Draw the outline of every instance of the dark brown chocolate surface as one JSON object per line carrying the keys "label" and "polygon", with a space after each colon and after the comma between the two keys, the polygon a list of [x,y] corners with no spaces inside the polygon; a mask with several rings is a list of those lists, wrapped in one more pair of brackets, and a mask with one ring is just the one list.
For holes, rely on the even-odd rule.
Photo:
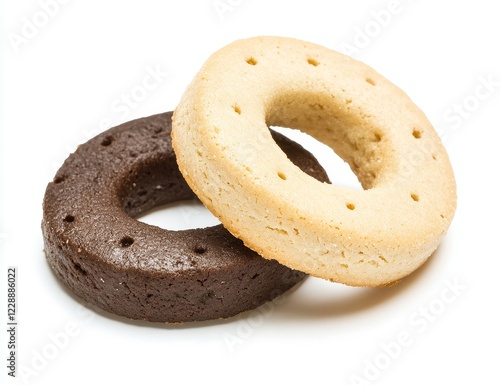
{"label": "dark brown chocolate surface", "polygon": [[[170,138],[171,112],[132,121],[110,129],[80,146],[65,162],[47,188],[44,198],[42,228],[45,244],[45,252],[48,262],[58,277],[79,297],[110,312],[130,318],[164,322],[188,322],[231,317],[243,311],[252,309],[281,294],[304,278],[304,274],[285,267],[274,261],[266,260],[247,248],[221,225],[207,228],[178,231],[166,230],[140,222],[134,217],[158,205],[195,198],[178,170]],[[325,172],[312,155],[297,144],[276,133],[275,140],[292,161],[306,172],[323,181],[328,180]]]}

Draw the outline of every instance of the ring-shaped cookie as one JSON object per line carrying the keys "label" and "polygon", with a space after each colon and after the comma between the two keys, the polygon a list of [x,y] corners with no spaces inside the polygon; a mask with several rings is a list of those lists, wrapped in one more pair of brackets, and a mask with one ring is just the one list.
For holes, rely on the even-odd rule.
{"label": "ring-shaped cookie", "polygon": [[[178,170],[170,138],[171,112],[132,121],[106,131],[80,146],[65,162],[47,188],[45,193],[42,225],[47,260],[58,277],[79,297],[110,312],[130,318],[164,322],[187,322],[230,317],[243,311],[252,309],[281,294],[299,282],[305,275],[272,261],[265,260],[245,246],[220,225],[212,227],[175,231],[164,230],[132,218],[160,204],[195,198]],[[276,138],[289,157],[307,172],[323,181],[327,180],[326,174],[313,156],[299,145],[278,134]]]}
{"label": "ring-shaped cookie", "polygon": [[[261,255],[317,277],[356,286],[375,286],[389,284],[407,275],[424,263],[437,247],[448,228],[456,207],[456,185],[448,156],[437,134],[424,114],[403,91],[365,64],[316,44],[288,38],[272,37],[257,37],[234,42],[213,54],[202,67],[184,93],[173,117],[173,144],[181,171],[195,193],[232,233]],[[363,187],[359,190],[318,182],[294,166],[272,140],[268,126],[282,126],[301,129],[330,147],[350,165]]]}

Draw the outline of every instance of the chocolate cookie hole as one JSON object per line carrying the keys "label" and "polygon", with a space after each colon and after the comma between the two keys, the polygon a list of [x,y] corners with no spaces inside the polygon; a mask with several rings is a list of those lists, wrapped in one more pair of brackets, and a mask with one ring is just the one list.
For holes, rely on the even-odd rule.
{"label": "chocolate cookie hole", "polygon": [[111,136],[107,136],[102,140],[101,145],[103,146],[107,146],[111,145],[113,141],[113,137]]}
{"label": "chocolate cookie hole", "polygon": [[68,215],[64,218],[64,222],[69,223],[75,222],[74,221],[75,219],[73,215]]}
{"label": "chocolate cookie hole", "polygon": [[255,58],[251,57],[249,58],[248,59],[247,57],[246,62],[251,65],[255,65],[257,64],[257,60]]}
{"label": "chocolate cookie hole", "polygon": [[319,64],[320,63],[316,60],[312,58],[308,58],[307,60],[308,64],[315,66],[318,66]]}
{"label": "chocolate cookie hole", "polygon": [[198,245],[194,248],[194,252],[197,254],[204,254],[207,250],[208,249],[204,246]]}
{"label": "chocolate cookie hole", "polygon": [[62,183],[65,179],[65,177],[63,176],[58,176],[60,177],[55,177],[53,181],[56,184]]}
{"label": "chocolate cookie hole", "polygon": [[74,263],[74,267],[76,271],[77,270],[80,273],[84,275],[87,275],[87,272],[83,269],[79,263]]}
{"label": "chocolate cookie hole", "polygon": [[134,239],[130,237],[126,236],[121,239],[120,242],[121,247],[125,247],[123,248],[129,247],[134,243]]}

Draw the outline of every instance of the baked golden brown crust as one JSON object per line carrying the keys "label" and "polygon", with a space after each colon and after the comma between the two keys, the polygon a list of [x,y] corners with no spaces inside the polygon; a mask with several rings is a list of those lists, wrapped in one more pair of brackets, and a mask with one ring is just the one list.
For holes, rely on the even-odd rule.
{"label": "baked golden brown crust", "polygon": [[[456,205],[456,187],[453,172],[446,152],[437,134],[424,114],[403,91],[365,64],[321,46],[295,39],[276,37],[257,37],[230,43],[210,57],[187,88],[174,114],[172,136],[180,170],[195,193],[221,221],[227,229],[264,257],[315,276],[351,285],[378,286],[397,281],[422,265],[438,246],[452,220]],[[299,128],[331,147],[349,164],[365,189],[361,191],[319,182],[306,175],[291,163],[273,141],[267,128],[272,125]]]}

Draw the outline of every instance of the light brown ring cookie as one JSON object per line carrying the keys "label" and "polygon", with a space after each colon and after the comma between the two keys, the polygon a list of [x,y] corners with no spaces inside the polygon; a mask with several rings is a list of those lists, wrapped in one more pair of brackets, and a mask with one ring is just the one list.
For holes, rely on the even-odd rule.
{"label": "light brown ring cookie", "polygon": [[[321,46],[293,39],[276,37],[258,37],[233,42],[211,56],[185,91],[173,117],[173,145],[181,172],[195,193],[232,233],[264,257],[315,276],[351,285],[368,286],[385,285],[406,276],[422,265],[437,247],[448,228],[456,207],[456,187],[453,172],[446,152],[437,134],[424,114],[403,91],[363,63]],[[322,183],[306,175],[290,162],[272,139],[268,129],[272,125],[299,128],[331,147],[349,164],[363,186],[363,191]]]}

